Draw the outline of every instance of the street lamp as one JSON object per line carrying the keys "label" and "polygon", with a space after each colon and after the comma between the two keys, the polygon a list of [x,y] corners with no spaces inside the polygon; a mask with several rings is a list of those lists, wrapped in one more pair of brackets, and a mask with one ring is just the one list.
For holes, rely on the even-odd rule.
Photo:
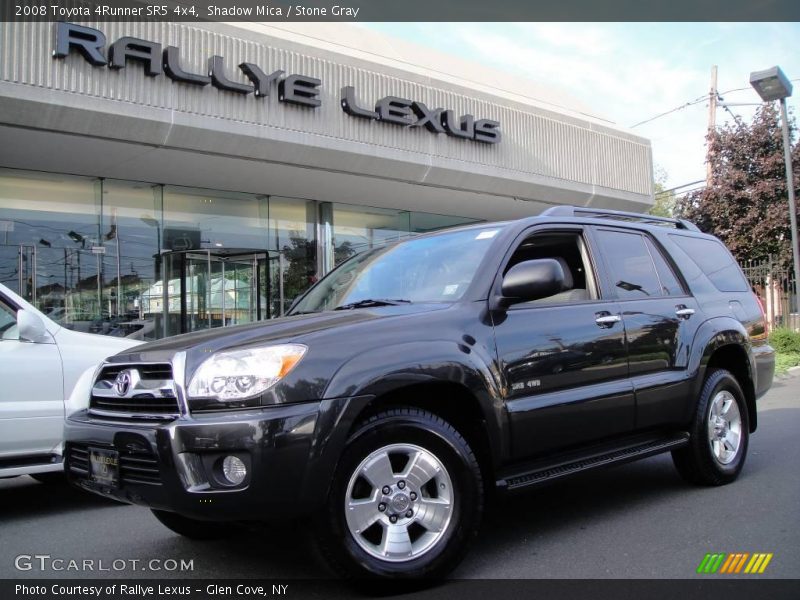
{"label": "street lamp", "polygon": [[800,250],[798,246],[798,238],[797,217],[792,169],[791,150],[786,104],[786,98],[791,96],[793,86],[779,67],[775,66],[767,70],[752,72],[750,76],[750,83],[765,103],[779,99],[781,110],[781,118],[788,197],[795,282],[795,295],[800,289]]}

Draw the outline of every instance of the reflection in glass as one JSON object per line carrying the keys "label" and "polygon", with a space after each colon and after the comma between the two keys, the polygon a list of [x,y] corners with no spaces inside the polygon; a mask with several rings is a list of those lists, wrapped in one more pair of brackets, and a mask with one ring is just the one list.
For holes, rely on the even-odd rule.
{"label": "reflection in glass", "polygon": [[292,313],[305,313],[388,304],[442,302],[452,302],[461,298],[469,286],[493,239],[501,226],[484,229],[473,228],[411,239],[364,252],[344,263],[316,286],[299,302]]}
{"label": "reflection in glass", "polygon": [[0,281],[59,323],[74,330],[147,340],[204,328],[252,322],[285,314],[292,302],[318,280],[323,271],[353,255],[420,232],[471,222],[464,218],[272,196],[5,169],[0,169]]}
{"label": "reflection in glass", "polygon": [[99,244],[97,180],[63,175],[31,174],[22,171],[2,170],[0,174],[0,282],[35,305],[53,320],[73,329],[87,331],[101,317],[104,308],[101,299],[100,260],[91,250]]}

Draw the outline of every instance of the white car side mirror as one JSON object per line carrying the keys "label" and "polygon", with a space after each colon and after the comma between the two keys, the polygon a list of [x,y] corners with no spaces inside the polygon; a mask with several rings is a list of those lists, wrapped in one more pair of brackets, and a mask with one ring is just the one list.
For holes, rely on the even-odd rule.
{"label": "white car side mirror", "polygon": [[39,316],[27,310],[22,309],[17,312],[17,327],[20,340],[36,343],[47,343],[52,342],[52,338],[47,330],[43,321]]}

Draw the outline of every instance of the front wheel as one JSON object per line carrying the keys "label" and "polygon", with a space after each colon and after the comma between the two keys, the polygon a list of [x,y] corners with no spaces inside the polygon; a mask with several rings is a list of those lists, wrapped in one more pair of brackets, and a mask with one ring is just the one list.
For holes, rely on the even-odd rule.
{"label": "front wheel", "polygon": [[384,578],[434,578],[442,576],[455,567],[466,552],[468,544],[476,535],[483,507],[483,485],[477,460],[465,439],[449,424],[437,416],[419,409],[401,408],[384,411],[362,423],[346,446],[332,483],[324,518],[319,522],[322,550],[336,571],[351,577]]}
{"label": "front wheel", "polygon": [[742,470],[746,457],[749,438],[749,424],[747,408],[742,389],[731,373],[722,369],[715,369],[708,374],[703,386],[690,432],[690,444],[672,453],[674,463],[681,476],[689,482],[700,485],[722,485],[733,482]]}

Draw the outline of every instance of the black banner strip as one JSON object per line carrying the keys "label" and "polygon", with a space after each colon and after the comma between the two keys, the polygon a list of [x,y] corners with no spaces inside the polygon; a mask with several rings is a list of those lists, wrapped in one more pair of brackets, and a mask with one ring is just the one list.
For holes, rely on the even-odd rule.
{"label": "black banner strip", "polygon": [[796,0],[491,0],[341,0],[173,0],[1,0],[0,21],[151,21],[174,22],[226,21],[281,22],[323,21],[336,22],[520,22],[699,22],[755,22],[800,21],[800,3]]}

